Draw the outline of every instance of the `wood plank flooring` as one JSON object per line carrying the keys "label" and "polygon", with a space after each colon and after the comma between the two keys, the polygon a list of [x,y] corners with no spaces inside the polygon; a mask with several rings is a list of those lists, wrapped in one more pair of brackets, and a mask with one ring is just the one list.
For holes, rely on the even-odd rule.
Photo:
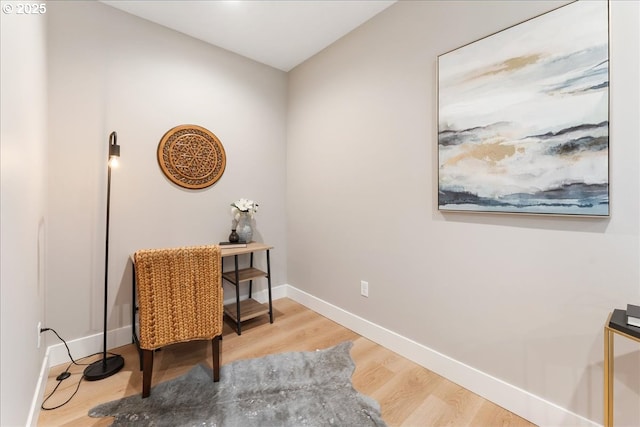
{"label": "wood plank flooring", "polygon": [[[269,354],[292,351],[310,351],[329,347],[348,340],[355,342],[350,353],[357,367],[351,380],[358,391],[375,399],[380,403],[383,418],[389,426],[500,426],[529,427],[533,424],[463,388],[289,299],[285,298],[274,301],[275,323],[269,324],[267,315],[243,323],[242,335],[238,336],[229,325],[225,325],[221,357],[222,365],[235,360],[259,357]],[[88,411],[97,404],[140,393],[142,378],[136,349],[132,344],[112,350],[125,358],[125,366],[119,373],[99,381],[80,381],[84,367],[73,365],[68,369],[72,375],[61,382],[55,394],[44,404],[48,407],[55,407],[69,398],[79,384],[77,394],[65,405],[55,410],[41,411],[37,426],[108,426],[112,418],[92,418],[87,416]],[[156,353],[152,386],[185,373],[197,363],[203,362],[211,366],[211,347],[209,342],[194,342],[167,347]],[[45,393],[47,397],[59,382],[55,378],[68,367],[68,363],[50,368]],[[100,357],[95,356],[78,363],[88,363]]]}

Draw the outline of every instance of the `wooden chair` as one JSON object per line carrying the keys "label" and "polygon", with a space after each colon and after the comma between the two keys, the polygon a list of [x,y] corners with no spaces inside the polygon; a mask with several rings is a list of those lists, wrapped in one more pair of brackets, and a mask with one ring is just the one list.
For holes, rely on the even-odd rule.
{"label": "wooden chair", "polygon": [[143,373],[143,383],[142,398],[148,397],[150,393],[154,350],[168,345],[195,340],[211,340],[213,357],[213,382],[219,381],[220,369],[220,343],[223,327],[223,291],[221,281],[221,255],[219,246],[194,246],[166,249],[139,250],[134,255],[135,269],[134,273],[139,317],[139,343],[141,366]]}

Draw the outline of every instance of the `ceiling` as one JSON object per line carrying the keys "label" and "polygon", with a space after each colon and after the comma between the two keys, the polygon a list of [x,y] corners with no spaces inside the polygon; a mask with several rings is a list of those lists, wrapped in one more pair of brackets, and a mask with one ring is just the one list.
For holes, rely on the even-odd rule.
{"label": "ceiling", "polygon": [[105,4],[212,44],[284,71],[288,71],[317,53],[397,1],[395,0],[190,0],[131,0],[123,1],[101,0]]}

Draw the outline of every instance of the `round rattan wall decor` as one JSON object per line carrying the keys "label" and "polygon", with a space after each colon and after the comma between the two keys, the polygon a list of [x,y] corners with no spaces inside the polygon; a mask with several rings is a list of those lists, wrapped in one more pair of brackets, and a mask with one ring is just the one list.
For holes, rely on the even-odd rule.
{"label": "round rattan wall decor", "polygon": [[200,189],[208,187],[217,182],[224,172],[226,165],[226,155],[221,142],[213,133],[202,127],[195,125],[180,125],[169,130],[162,138],[158,146],[157,154],[159,165],[166,176],[173,182],[182,187],[192,189]]}

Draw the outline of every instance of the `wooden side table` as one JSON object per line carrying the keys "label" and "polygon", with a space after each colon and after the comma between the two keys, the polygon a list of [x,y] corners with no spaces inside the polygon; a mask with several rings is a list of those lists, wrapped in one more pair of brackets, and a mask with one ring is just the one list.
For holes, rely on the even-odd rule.
{"label": "wooden side table", "polygon": [[[244,248],[223,248],[221,252],[222,257],[234,256],[234,268],[232,271],[222,272],[222,278],[231,284],[235,286],[236,294],[236,303],[225,305],[224,312],[235,324],[237,334],[241,335],[241,322],[266,314],[269,314],[270,323],[273,323],[272,295],[271,288],[270,259],[270,251],[274,247],[263,243],[251,242]],[[264,276],[267,280],[268,290],[268,304],[261,304],[252,298],[252,288],[253,280]],[[265,272],[254,267],[254,253],[263,251],[266,252],[266,259],[267,271]],[[238,257],[246,254],[250,254],[250,267],[241,269],[239,268]],[[240,301],[240,285],[246,282],[249,284],[249,298],[245,300]]]}
{"label": "wooden side table", "polygon": [[614,334],[617,334],[640,343],[640,328],[635,327],[627,324],[626,319],[626,310],[616,309],[608,316],[607,322],[604,327],[604,427],[613,427],[613,398],[614,392],[613,388],[614,376]]}

